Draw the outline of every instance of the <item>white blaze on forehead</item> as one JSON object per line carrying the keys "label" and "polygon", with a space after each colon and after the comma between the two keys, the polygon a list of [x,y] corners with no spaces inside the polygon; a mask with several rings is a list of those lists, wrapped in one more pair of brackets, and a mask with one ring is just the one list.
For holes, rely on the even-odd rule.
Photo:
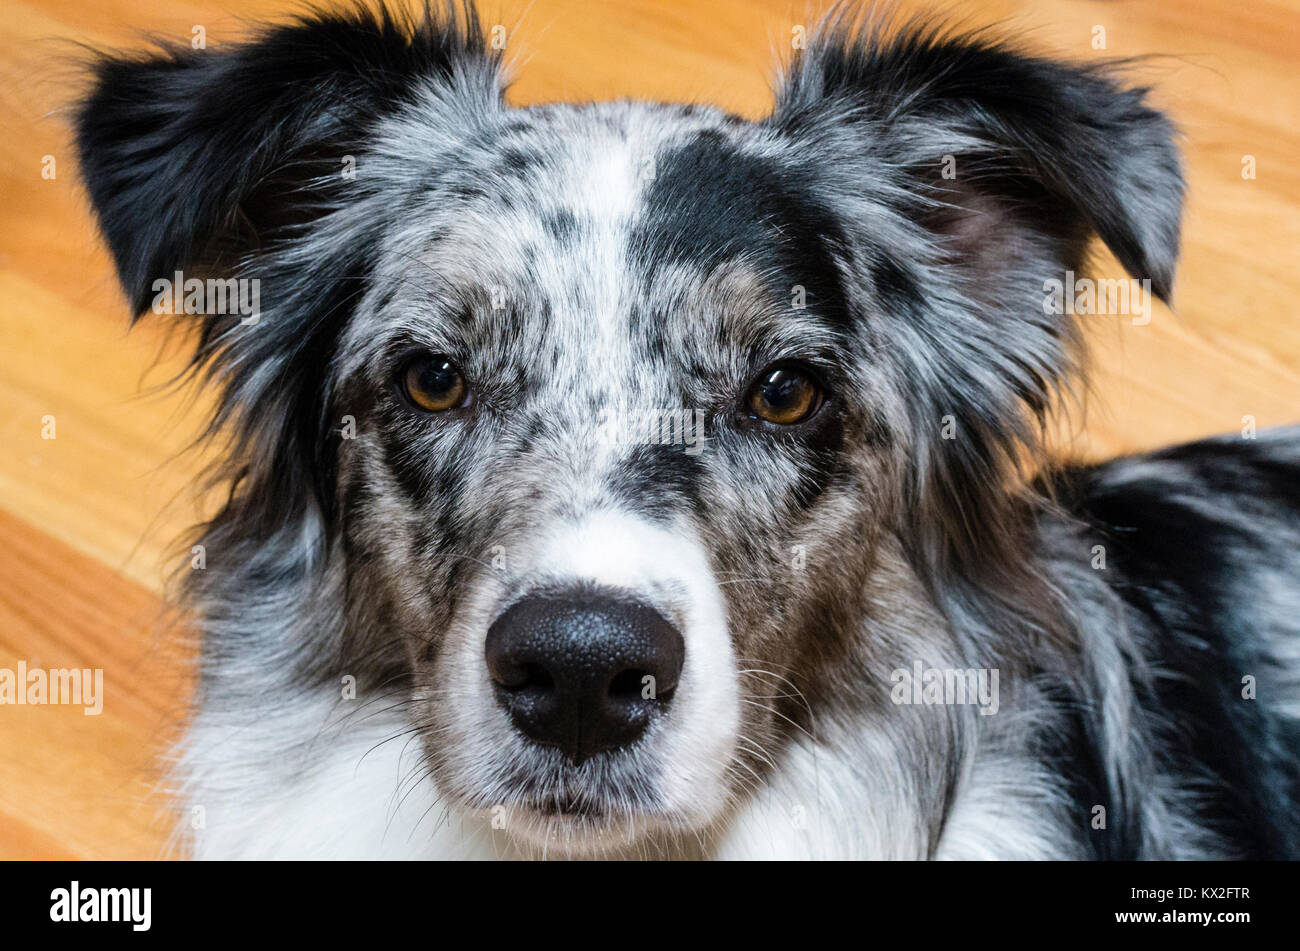
{"label": "white blaze on forehead", "polygon": [[638,207],[644,187],[652,173],[654,143],[640,136],[611,136],[590,142],[590,148],[575,156],[575,179],[571,199],[574,213],[589,215],[593,220],[617,223],[628,222]]}
{"label": "white blaze on forehead", "polygon": [[[604,355],[588,362],[590,366],[617,367],[618,338],[624,325],[630,294],[630,268],[627,259],[628,233],[641,200],[647,166],[654,155],[654,144],[640,137],[611,132],[578,142],[569,154],[552,198],[579,223],[580,229],[573,243],[556,249],[556,260],[540,262],[538,277],[544,283],[549,276],[555,283],[545,288],[557,308],[558,316],[573,323],[576,337],[586,337],[585,356]],[[570,313],[562,314],[566,300],[574,307]]]}
{"label": "white blaze on forehead", "polygon": [[[532,258],[522,296],[546,300],[551,309],[546,342],[555,346],[554,360],[545,374],[552,392],[568,394],[570,406],[555,412],[577,430],[587,431],[583,469],[588,485],[597,485],[599,476],[627,452],[618,439],[603,439],[603,423],[662,407],[634,405],[628,385],[637,373],[628,332],[629,313],[637,290],[634,270],[628,257],[629,235],[642,204],[659,138],[654,129],[603,128],[569,142],[538,186],[542,193],[536,206],[518,213],[529,218],[529,232],[536,235],[544,252]],[[564,240],[548,241],[541,223],[555,214],[571,215],[576,227]],[[600,394],[595,405],[588,397]]]}

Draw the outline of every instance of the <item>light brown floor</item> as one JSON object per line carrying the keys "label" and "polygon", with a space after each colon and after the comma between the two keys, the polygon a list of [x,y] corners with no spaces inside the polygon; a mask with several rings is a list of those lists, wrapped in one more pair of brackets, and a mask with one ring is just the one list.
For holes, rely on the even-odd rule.
{"label": "light brown floor", "polygon": [[[211,47],[241,32],[239,17],[276,15],[293,4],[239,0],[0,0],[0,665],[104,667],[107,699],[100,718],[70,708],[0,707],[0,857],[149,857],[161,850],[167,832],[150,789],[155,759],[173,730],[188,691],[183,665],[163,645],[168,630],[158,596],[165,574],[178,563],[174,544],[198,512],[188,487],[199,460],[177,456],[202,416],[203,399],[192,405],[177,394],[142,397],[142,386],[164,380],[178,366],[174,355],[152,363],[163,342],[159,327],[144,326],[127,337],[125,309],[86,212],[60,111],[75,87],[71,40],[100,45],[138,44],[142,32],[187,39],[194,24],[205,26]],[[1300,420],[1300,321],[1295,312],[1300,205],[1300,11],[1297,0],[1098,3],[1082,0],[949,4],[972,25],[1007,18],[1004,29],[1043,50],[1083,60],[1094,58],[1093,26],[1106,28],[1107,55],[1165,54],[1142,70],[1186,132],[1191,190],[1175,315],[1160,308],[1149,326],[1098,319],[1089,324],[1097,365],[1095,392],[1071,451],[1093,457],[1240,428],[1245,415],[1264,426]],[[755,117],[768,107],[772,51],[788,50],[792,24],[810,23],[821,5],[775,0],[535,0],[531,2],[483,3],[487,23],[506,24],[518,77],[511,96],[517,102],[628,96],[707,101]],[[1258,178],[1241,177],[1244,155],[1256,156]],[[56,439],[41,438],[45,416],[55,417]],[[57,162],[53,181],[40,174],[47,154]]]}

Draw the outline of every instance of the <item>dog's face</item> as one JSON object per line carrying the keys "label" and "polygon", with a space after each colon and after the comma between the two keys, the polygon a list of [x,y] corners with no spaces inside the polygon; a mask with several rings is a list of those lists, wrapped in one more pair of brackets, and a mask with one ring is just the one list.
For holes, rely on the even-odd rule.
{"label": "dog's face", "polygon": [[[447,793],[480,808],[508,806],[511,826],[573,846],[589,831],[617,839],[632,825],[694,827],[714,818],[746,775],[739,736],[768,736],[787,674],[827,624],[818,606],[853,599],[861,579],[833,565],[842,560],[860,568],[881,521],[881,407],[850,382],[871,374],[846,327],[847,302],[836,276],[844,243],[836,217],[811,190],[794,148],[708,111],[620,106],[506,112],[443,172],[420,181],[378,255],[379,267],[339,346],[339,411],[355,413],[357,437],[342,446],[340,514],[367,600],[380,596],[385,627],[406,633],[416,683],[428,700],[427,749]],[[422,127],[405,121],[386,131],[393,154],[419,152]],[[593,671],[566,655],[647,640]],[[643,613],[630,621],[619,604]]]}
{"label": "dog's face", "polygon": [[[879,579],[979,571],[982,532],[1002,531],[1001,481],[1070,361],[1070,328],[1042,312],[1043,281],[1079,262],[1087,232],[1100,230],[1128,266],[1167,291],[1176,246],[1179,176],[1165,121],[1103,78],[956,41],[832,33],[791,72],[772,118],[753,124],[708,109],[630,104],[507,109],[475,27],[434,22],[415,29],[362,16],[292,26],[227,54],[105,64],[78,131],[88,182],[127,287],[142,310],[157,279],[178,270],[259,280],[264,312],[253,322],[207,314],[198,355],[224,383],[220,420],[235,432],[242,488],[221,520],[225,538],[301,537],[338,590],[341,670],[302,663],[326,682],[348,672],[402,685],[437,785],[451,803],[492,816],[529,843],[579,853],[630,842],[651,831],[698,833],[743,799],[817,703],[878,710],[889,656],[891,598]],[[209,167],[212,129],[226,123],[234,170]],[[141,207],[188,196],[149,219]]]}

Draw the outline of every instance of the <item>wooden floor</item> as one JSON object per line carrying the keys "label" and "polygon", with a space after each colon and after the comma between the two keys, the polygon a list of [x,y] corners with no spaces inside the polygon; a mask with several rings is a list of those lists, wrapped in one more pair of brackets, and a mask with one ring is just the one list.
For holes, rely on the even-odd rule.
{"label": "wooden floor", "polygon": [[[101,667],[105,672],[105,712],[94,718],[68,707],[0,707],[0,857],[151,857],[167,840],[161,804],[150,792],[157,757],[172,736],[189,689],[182,648],[170,647],[181,626],[165,616],[159,595],[179,556],[175,544],[200,511],[189,486],[200,460],[181,453],[201,417],[206,400],[146,393],[179,366],[154,326],[126,335],[126,313],[78,186],[62,110],[76,88],[75,43],[131,45],[147,33],[188,39],[195,24],[205,27],[210,48],[241,33],[244,19],[290,11],[296,4],[227,0],[3,0],[0,15],[0,582],[0,666]],[[1244,415],[1264,426],[1300,420],[1300,275],[1296,271],[1300,217],[1300,0],[1194,0],[991,2],[944,3],[974,25],[1004,20],[1006,31],[1047,52],[1083,60],[1094,58],[1094,26],[1105,27],[1106,55],[1163,54],[1141,70],[1185,131],[1191,189],[1175,314],[1161,308],[1147,327],[1112,319],[1090,323],[1098,380],[1085,417],[1061,448],[1092,457],[1241,428]],[[505,0],[480,6],[489,24],[506,24],[517,77],[511,96],[516,103],[628,96],[707,101],[753,117],[768,108],[771,52],[788,49],[792,25],[811,22],[821,5],[787,0]],[[1241,176],[1245,155],[1255,156],[1257,178]],[[46,156],[54,156],[55,177],[42,177]],[[52,416],[55,439],[41,438]]]}

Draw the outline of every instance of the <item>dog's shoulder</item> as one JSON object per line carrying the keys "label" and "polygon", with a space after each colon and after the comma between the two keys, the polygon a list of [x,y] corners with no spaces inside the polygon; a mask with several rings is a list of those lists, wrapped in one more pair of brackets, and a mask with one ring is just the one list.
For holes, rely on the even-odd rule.
{"label": "dog's shoulder", "polygon": [[1057,500],[1082,524],[1092,566],[1127,607],[1126,648],[1143,659],[1134,686],[1146,716],[1155,726],[1168,767],[1206,785],[1218,803],[1213,821],[1234,830],[1243,853],[1265,858],[1300,854],[1300,829],[1295,808],[1300,802],[1300,773],[1294,755],[1300,745],[1300,426],[1241,436],[1211,439],[1058,473]]}
{"label": "dog's shoulder", "polygon": [[[1242,615],[1271,605],[1300,607],[1300,426],[1267,431],[1251,437],[1223,437],[1186,444],[1148,454],[1121,458],[1098,465],[1065,469],[1056,479],[1057,497],[1065,508],[1093,529],[1104,548],[1105,568],[1124,587],[1139,586],[1181,596],[1185,620],[1213,627],[1259,629],[1259,622],[1300,625],[1300,611],[1251,624]],[[1254,597],[1242,598],[1242,586],[1258,589]]]}

